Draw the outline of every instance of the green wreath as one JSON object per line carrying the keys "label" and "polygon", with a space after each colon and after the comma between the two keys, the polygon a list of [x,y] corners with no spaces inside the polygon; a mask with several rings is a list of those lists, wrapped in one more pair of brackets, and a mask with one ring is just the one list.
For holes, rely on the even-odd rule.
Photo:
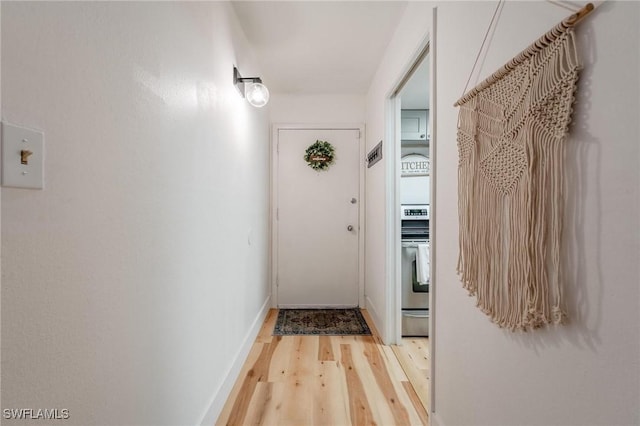
{"label": "green wreath", "polygon": [[316,142],[307,148],[305,152],[304,159],[312,169],[316,170],[327,170],[331,164],[333,164],[335,156],[335,149],[329,142],[325,141],[316,140]]}

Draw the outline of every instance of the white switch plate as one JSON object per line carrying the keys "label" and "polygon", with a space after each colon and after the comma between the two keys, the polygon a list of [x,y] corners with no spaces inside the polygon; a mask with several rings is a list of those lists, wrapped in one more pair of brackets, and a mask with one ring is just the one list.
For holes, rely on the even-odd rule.
{"label": "white switch plate", "polygon": [[[6,123],[2,123],[2,186],[20,188],[43,189],[44,185],[44,133],[12,125]],[[21,151],[31,151],[32,155],[28,156],[28,165],[21,164]]]}

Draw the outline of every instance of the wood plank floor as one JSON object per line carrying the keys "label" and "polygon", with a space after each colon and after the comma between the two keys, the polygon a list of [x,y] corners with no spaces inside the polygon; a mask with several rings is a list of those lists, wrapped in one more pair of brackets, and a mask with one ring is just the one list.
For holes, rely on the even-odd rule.
{"label": "wood plank floor", "polygon": [[374,335],[370,336],[271,336],[278,310],[273,309],[269,313],[244,365],[239,377],[217,421],[216,425],[294,425],[298,426],[315,425],[337,426],[348,425],[428,425],[428,418],[426,410],[391,348],[382,344],[365,309],[363,313]]}
{"label": "wood plank floor", "polygon": [[429,413],[430,400],[429,396],[430,378],[430,368],[429,339],[426,337],[408,337],[402,339],[402,346],[391,346],[409,381],[413,387],[422,404]]}

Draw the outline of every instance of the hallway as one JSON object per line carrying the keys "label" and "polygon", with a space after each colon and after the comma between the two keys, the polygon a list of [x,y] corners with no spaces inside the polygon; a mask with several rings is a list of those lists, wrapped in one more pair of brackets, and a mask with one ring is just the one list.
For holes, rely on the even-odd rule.
{"label": "hallway", "polygon": [[[485,155],[482,170],[515,171],[510,183],[524,172],[521,147],[514,150],[518,162],[490,163],[507,145],[499,144],[490,152],[457,143],[461,109],[453,105],[463,92],[477,85],[572,13],[586,1],[167,1],[160,2],[0,1],[0,117],[3,161],[0,194],[1,425],[52,424],[37,415],[69,414],[64,426],[210,426],[214,424],[342,424],[519,425],[640,425],[640,79],[640,1],[602,1],[574,30],[582,69],[575,95],[565,99],[573,120],[562,146],[564,184],[555,186],[565,199],[553,211],[562,218],[562,241],[545,251],[535,250],[537,260],[561,250],[562,290],[569,322],[523,334],[498,327],[477,306],[460,272],[461,217],[485,218],[485,214],[461,215],[460,157]],[[415,340],[396,348],[402,332],[401,266],[401,212],[396,181],[402,178],[402,109],[428,108],[402,100],[401,88],[427,44],[430,50],[429,124],[422,145],[405,146],[405,155],[423,148],[429,133],[430,220],[429,338],[427,360],[420,356],[426,343]],[[357,303],[378,333],[372,337],[271,337],[271,330],[287,266],[313,290],[320,289],[340,265],[342,245],[324,242],[333,229],[349,242],[357,240]],[[314,195],[307,204],[336,215],[335,227],[304,213],[294,216],[288,248],[295,256],[284,264],[274,234],[277,222],[291,220],[276,202],[279,129],[315,128],[291,155],[292,165],[325,182],[335,178],[346,153],[324,129],[359,129],[358,196],[335,191],[340,209],[330,209],[313,186],[293,175],[283,183]],[[262,81],[270,93],[269,103],[260,108],[250,105],[238,75]],[[541,232],[555,227],[532,209],[525,222]],[[504,249],[497,235],[492,244],[473,245],[486,258]],[[519,101],[529,85],[526,78],[503,94]],[[485,222],[500,223],[506,211],[493,207]],[[321,248],[337,259],[324,262],[307,248]],[[307,157],[307,149],[322,145],[324,153]],[[313,269],[296,258],[305,256],[321,266]],[[331,162],[331,168],[319,171],[312,166]],[[535,165],[547,162],[545,155],[535,155]]]}
{"label": "hallway", "polygon": [[373,332],[373,336],[271,336],[277,315],[277,309],[271,309],[245,363],[242,371],[216,424],[221,425],[350,425],[376,424],[381,425],[428,425],[427,413],[390,347],[383,345],[366,311],[364,315]]}

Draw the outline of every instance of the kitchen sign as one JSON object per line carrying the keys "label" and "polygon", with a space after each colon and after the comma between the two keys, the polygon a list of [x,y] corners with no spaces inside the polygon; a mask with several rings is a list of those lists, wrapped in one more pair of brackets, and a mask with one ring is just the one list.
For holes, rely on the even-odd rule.
{"label": "kitchen sign", "polygon": [[401,162],[401,177],[416,176],[426,176],[430,175],[430,161],[428,157],[418,154],[409,154],[402,157]]}

